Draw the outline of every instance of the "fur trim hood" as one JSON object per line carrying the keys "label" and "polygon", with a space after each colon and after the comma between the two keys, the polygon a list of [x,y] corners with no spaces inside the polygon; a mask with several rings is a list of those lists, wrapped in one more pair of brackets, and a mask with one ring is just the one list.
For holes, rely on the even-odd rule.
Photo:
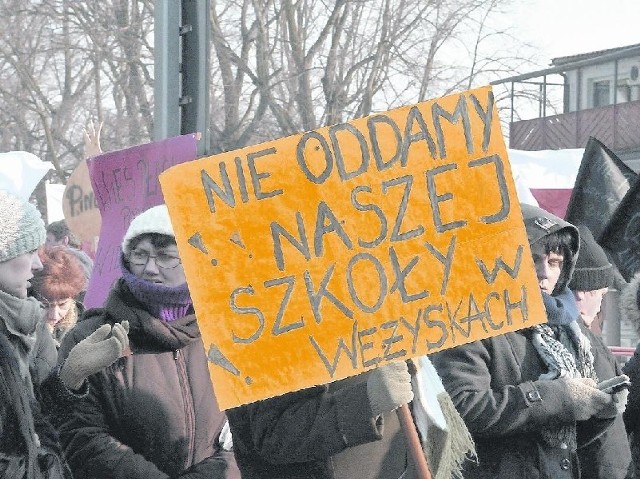
{"label": "fur trim hood", "polygon": [[620,306],[622,319],[628,321],[634,328],[640,334],[640,308],[638,304],[638,296],[640,285],[640,273],[637,273],[632,279],[630,283],[622,290],[620,298]]}

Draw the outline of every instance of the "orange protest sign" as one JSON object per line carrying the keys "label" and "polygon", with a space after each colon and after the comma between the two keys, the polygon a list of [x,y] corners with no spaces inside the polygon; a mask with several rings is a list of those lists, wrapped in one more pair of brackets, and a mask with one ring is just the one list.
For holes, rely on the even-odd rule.
{"label": "orange protest sign", "polygon": [[223,409],[354,375],[386,362],[408,358],[533,325],[546,320],[491,88],[485,87],[176,166],[163,173],[160,178],[210,362],[210,370],[218,402]]}

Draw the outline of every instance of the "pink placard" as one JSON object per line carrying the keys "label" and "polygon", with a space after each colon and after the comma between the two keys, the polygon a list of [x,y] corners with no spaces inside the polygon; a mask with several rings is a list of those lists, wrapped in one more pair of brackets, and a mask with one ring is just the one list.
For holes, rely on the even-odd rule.
{"label": "pink placard", "polygon": [[99,240],[94,262],[94,267],[84,301],[86,307],[101,307],[114,281],[121,276],[119,261],[122,240],[132,219],[141,212],[164,201],[158,178],[159,174],[175,165],[196,159],[197,153],[197,142],[196,133],[181,136],[103,154],[87,160],[91,182],[102,218]]}

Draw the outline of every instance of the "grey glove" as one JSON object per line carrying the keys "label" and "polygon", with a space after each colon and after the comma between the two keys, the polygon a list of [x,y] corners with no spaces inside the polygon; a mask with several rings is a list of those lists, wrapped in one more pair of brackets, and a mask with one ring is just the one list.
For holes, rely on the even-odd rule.
{"label": "grey glove", "polygon": [[111,364],[119,358],[128,346],[128,337],[129,325],[127,320],[121,323],[117,323],[112,326],[108,324],[103,325],[86,338],[81,341],[72,348],[60,371],[60,378],[67,388],[78,391],[87,377],[98,372]]}
{"label": "grey glove", "polygon": [[613,401],[612,403],[596,414],[596,417],[602,419],[610,419],[622,414],[626,407],[628,392],[626,388],[613,393],[606,393],[612,397]]}
{"label": "grey glove", "polygon": [[410,402],[413,398],[413,392],[411,388],[411,379],[406,362],[402,361],[397,361],[378,368],[371,372],[367,380],[367,392],[370,405],[374,416],[378,416],[386,412],[392,411],[402,405]]}
{"label": "grey glove", "polygon": [[614,401],[612,395],[601,391],[597,389],[595,381],[590,378],[572,378],[570,379],[562,379],[566,384],[569,397],[574,405],[574,412],[576,421],[583,421],[595,416],[602,418],[607,418],[611,417],[611,411],[613,408],[613,418],[616,414],[616,410]]}
{"label": "grey glove", "polygon": [[613,394],[615,404],[616,402],[616,407],[617,411],[620,415],[624,412],[626,408],[629,391],[627,388],[625,388]]}

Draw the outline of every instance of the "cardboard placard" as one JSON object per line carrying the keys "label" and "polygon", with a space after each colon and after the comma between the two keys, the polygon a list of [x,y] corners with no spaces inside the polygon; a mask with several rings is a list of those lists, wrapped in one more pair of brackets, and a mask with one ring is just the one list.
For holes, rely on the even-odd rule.
{"label": "cardboard placard", "polygon": [[85,307],[101,307],[113,283],[121,274],[119,263],[122,241],[132,219],[143,211],[164,202],[158,178],[159,174],[170,167],[196,158],[197,142],[195,133],[135,146],[127,149],[105,153],[87,160],[88,168],[95,197],[101,213],[101,229],[92,274],[84,300]]}
{"label": "cardboard placard", "polygon": [[84,242],[93,243],[100,233],[101,219],[100,211],[92,188],[87,161],[83,159],[76,167],[67,181],[62,199],[62,208],[66,224],[69,228],[78,238]]}
{"label": "cardboard placard", "polygon": [[373,367],[538,324],[546,319],[492,92],[485,87],[176,166],[161,174],[160,181],[172,221],[210,363],[210,370],[218,403],[224,409],[355,375]]}

